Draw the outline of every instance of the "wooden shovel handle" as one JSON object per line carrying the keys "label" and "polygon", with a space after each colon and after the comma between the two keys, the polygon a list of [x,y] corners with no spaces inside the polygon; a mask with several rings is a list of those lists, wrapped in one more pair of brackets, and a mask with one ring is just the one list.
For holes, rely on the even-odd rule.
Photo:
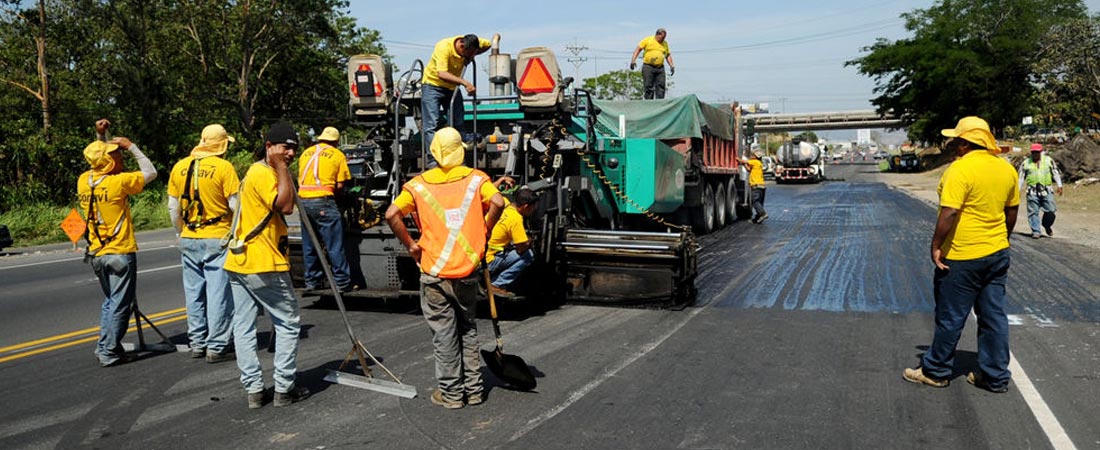
{"label": "wooden shovel handle", "polygon": [[483,264],[483,273],[485,280],[486,286],[486,290],[490,306],[490,311],[491,317],[494,321],[498,318],[497,313],[494,296],[492,289],[491,279],[489,270],[487,266]]}

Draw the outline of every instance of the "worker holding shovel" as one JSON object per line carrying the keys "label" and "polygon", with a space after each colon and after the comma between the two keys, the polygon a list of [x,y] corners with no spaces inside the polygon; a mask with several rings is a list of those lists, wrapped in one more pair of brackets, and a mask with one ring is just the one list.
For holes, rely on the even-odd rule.
{"label": "worker holding shovel", "polygon": [[[484,402],[475,314],[479,279],[478,268],[485,254],[487,235],[500,217],[504,204],[502,196],[485,173],[462,165],[465,154],[465,145],[457,129],[447,127],[435,133],[430,150],[438,165],[409,181],[384,216],[392,230],[421,268],[420,291],[422,312],[432,332],[438,387],[430,397],[433,403],[449,410]],[[414,242],[402,219],[414,211],[418,212],[420,239]]]}

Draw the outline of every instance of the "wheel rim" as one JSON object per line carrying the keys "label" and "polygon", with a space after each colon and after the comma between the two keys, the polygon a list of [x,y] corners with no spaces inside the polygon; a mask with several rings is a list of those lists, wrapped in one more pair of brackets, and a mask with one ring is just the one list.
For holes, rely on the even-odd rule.
{"label": "wheel rim", "polygon": [[713,189],[711,185],[707,184],[704,191],[703,201],[704,215],[704,227],[708,232],[714,229],[715,217],[715,202]]}
{"label": "wheel rim", "polygon": [[727,223],[734,223],[737,219],[737,214],[736,210],[737,206],[737,188],[735,180],[730,180],[727,187],[727,194],[726,198],[727,202]]}
{"label": "wheel rim", "polygon": [[727,206],[726,191],[725,186],[721,183],[717,183],[714,189],[715,195],[715,224],[718,228],[724,226],[726,222]]}

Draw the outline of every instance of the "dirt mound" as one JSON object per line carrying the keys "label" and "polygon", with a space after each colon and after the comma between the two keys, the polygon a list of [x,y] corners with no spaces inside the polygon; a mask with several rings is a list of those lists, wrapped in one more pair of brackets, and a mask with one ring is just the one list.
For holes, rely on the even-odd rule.
{"label": "dirt mound", "polygon": [[1084,178],[1100,177],[1100,144],[1083,134],[1079,134],[1070,141],[1063,145],[1048,145],[1047,149],[1062,171],[1063,182],[1071,182]]}

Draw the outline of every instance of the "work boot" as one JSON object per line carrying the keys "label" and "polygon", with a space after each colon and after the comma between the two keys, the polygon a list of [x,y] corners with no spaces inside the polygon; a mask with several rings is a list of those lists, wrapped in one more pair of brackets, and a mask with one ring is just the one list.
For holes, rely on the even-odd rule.
{"label": "work boot", "polygon": [[190,357],[193,359],[198,359],[202,358],[206,356],[206,348],[191,348],[190,353]]}
{"label": "work boot", "polygon": [[264,403],[264,391],[259,391],[261,392],[247,393],[247,404],[249,409],[258,409],[262,407]]}
{"label": "work boot", "polygon": [[1031,236],[1034,239],[1039,239],[1041,236],[1041,234],[1037,232],[1033,232]]}
{"label": "work boot", "polygon": [[289,391],[284,393],[280,392],[276,392],[274,398],[274,407],[283,407],[288,406],[293,403],[299,402],[311,396],[311,392],[305,388],[294,385]]}
{"label": "work boot", "polygon": [[1053,231],[1051,226],[1044,226],[1044,228],[1046,232],[1049,237],[1053,237]]}
{"label": "work boot", "polygon": [[113,361],[107,362],[100,361],[100,365],[104,368],[113,367],[129,363],[137,359],[135,356],[128,353],[124,353]]}
{"label": "work boot", "polygon": [[485,396],[484,391],[481,392],[467,395],[466,404],[468,406],[474,406],[482,404],[485,400]]}
{"label": "work boot", "polygon": [[998,387],[992,387],[984,377],[980,373],[970,372],[967,376],[968,383],[977,387],[993,393],[1004,393],[1008,391],[1007,382],[1004,386]]}
{"label": "work boot", "polygon": [[516,295],[511,292],[505,289],[496,286],[491,284],[490,288],[493,294],[497,296],[508,297],[513,297]]}
{"label": "work boot", "polygon": [[758,224],[762,223],[768,218],[768,214],[765,212],[760,215],[756,218],[754,222]]}
{"label": "work boot", "polygon": [[235,360],[235,353],[231,351],[227,351],[222,353],[212,352],[208,352],[205,356],[206,362],[212,364]]}
{"label": "work boot", "polygon": [[903,374],[904,379],[912,383],[923,384],[934,387],[941,388],[949,386],[950,381],[946,379],[940,380],[934,379],[927,376],[923,373],[923,368],[919,366],[915,368],[905,368]]}
{"label": "work boot", "polygon": [[442,393],[439,389],[435,389],[430,398],[431,402],[436,405],[441,406],[447,409],[460,409],[464,407],[464,404],[460,401],[446,400],[448,399],[443,398]]}

